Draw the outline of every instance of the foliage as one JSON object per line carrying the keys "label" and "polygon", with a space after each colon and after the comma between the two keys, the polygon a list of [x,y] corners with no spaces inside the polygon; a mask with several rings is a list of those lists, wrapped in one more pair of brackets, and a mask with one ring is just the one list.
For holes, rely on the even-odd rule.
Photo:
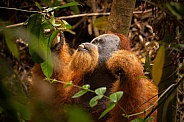
{"label": "foliage", "polygon": [[145,119],[141,118],[137,118],[137,119],[130,121],[133,122],[150,122],[154,119],[153,118],[149,118]]}
{"label": "foliage", "polygon": [[100,17],[96,19],[95,18],[94,25],[94,26],[98,28],[100,30],[105,30],[106,29],[107,21],[108,23],[108,18],[104,16],[105,17]]}
{"label": "foliage", "polygon": [[155,85],[159,86],[158,85],[161,79],[162,75],[163,69],[165,58],[165,49],[163,44],[159,49],[157,53],[156,57],[154,61],[154,64],[152,68],[152,77],[155,84]]}
{"label": "foliage", "polygon": [[[178,110],[174,107],[179,105],[177,100],[178,94],[177,94],[179,87],[182,82],[183,81],[179,79],[184,77],[183,73],[183,70],[177,67],[183,66],[183,48],[178,45],[183,45],[184,41],[182,37],[183,37],[184,17],[183,11],[184,9],[183,5],[184,5],[183,1],[167,1],[163,2],[163,0],[159,0],[155,2],[151,2],[150,0],[145,1],[157,7],[159,11],[163,14],[165,14],[165,16],[160,17],[155,25],[155,31],[159,37],[160,43],[161,44],[165,43],[164,44],[165,48],[163,53],[163,47],[160,47],[160,49],[155,60],[154,65],[157,65],[152,67],[152,74],[153,78],[158,86],[159,95],[158,108],[158,112],[157,121],[159,122],[172,121],[170,122],[181,121],[183,120],[177,120],[177,117],[178,118],[176,114]],[[171,86],[173,90],[168,90]],[[163,95],[161,94],[164,90],[165,94]],[[159,68],[158,66],[160,62],[161,66]],[[163,63],[164,60],[164,65]],[[164,54],[165,51],[165,55]],[[164,59],[165,56],[165,60]]]}
{"label": "foliage", "polygon": [[[68,7],[75,5],[79,5],[78,4],[77,2],[70,2],[72,3],[65,4],[61,6],[53,7],[52,7],[45,9],[42,7],[37,3],[36,4],[40,10],[44,10],[43,11],[40,15],[40,13],[31,15],[27,21],[28,22],[27,29],[27,30],[29,34],[29,38],[28,42],[29,46],[29,51],[31,55],[33,60],[38,63],[41,63],[41,67],[44,74],[48,79],[51,77],[53,69],[53,66],[51,54],[51,46],[53,41],[60,32],[65,31],[69,31],[70,28],[71,30],[71,26],[65,21],[60,21],[56,22],[53,11],[57,9]],[[45,34],[44,31],[48,29],[53,33]]]}
{"label": "foliage", "polygon": [[18,77],[8,65],[4,62],[2,58],[0,58],[1,67],[0,70],[0,94],[1,92],[0,99],[0,110],[1,108],[0,114],[5,114],[4,118],[0,118],[3,120],[3,119],[9,121],[23,121],[30,120],[31,116],[30,110],[28,108],[28,103],[29,101],[24,91],[23,92],[23,87],[21,86],[21,82],[19,78]]}
{"label": "foliage", "polygon": [[12,32],[6,29],[4,30],[5,40],[7,45],[10,50],[15,58],[19,59],[19,54],[17,46],[14,40],[12,35],[14,34],[10,33]]}
{"label": "foliage", "polygon": [[[37,12],[36,14],[32,14],[25,23],[27,24],[28,43],[29,53],[30,53],[33,60],[38,63],[41,63],[41,67],[43,72],[47,78],[48,79],[52,76],[53,67],[51,53],[51,48],[53,40],[55,39],[58,34],[63,32],[64,31],[68,31],[72,33],[71,29],[70,31],[71,27],[67,22],[63,20],[59,21],[56,21],[54,15],[54,10],[61,9],[61,8],[70,7],[75,5],[79,5],[78,2],[72,2],[59,6],[47,8],[41,7],[36,1],[36,6],[43,12]],[[2,66],[0,69],[0,94],[1,92],[0,99],[0,114],[5,116],[0,118],[1,120],[14,121],[18,122],[21,121],[27,121],[31,119],[31,114],[29,106],[29,102],[30,102],[26,95],[24,90],[21,85],[22,84],[19,78],[7,64],[5,64],[2,58],[0,58],[0,62]],[[10,29],[4,29],[5,40],[7,45],[7,46],[12,53],[15,58],[19,59],[20,57],[19,53],[18,48],[14,40],[14,30]],[[50,31],[47,34],[46,31]]]}
{"label": "foliage", "polygon": [[[36,3],[36,6],[42,11],[31,15],[28,19],[25,24],[27,24],[27,29],[29,37],[28,44],[29,42],[29,51],[34,61],[41,64],[42,69],[44,73],[48,80],[52,74],[53,67],[51,57],[51,46],[53,41],[58,34],[64,31],[67,31],[72,33],[70,24],[63,20],[56,20],[54,16],[54,12],[66,7],[70,7],[75,14],[79,13],[77,5],[79,5],[75,0],[67,1],[70,3],[60,6],[58,1],[53,3],[49,0],[42,0],[42,3],[47,3],[50,7],[46,8]],[[183,15],[184,8],[182,3],[176,2],[169,2],[167,3],[162,3],[163,7],[159,5],[153,4],[155,5],[167,13],[167,19],[172,21],[164,22],[160,20],[162,24],[157,30],[162,30],[157,33],[162,40],[167,42],[168,44],[168,40],[172,40],[172,43],[169,42],[170,46],[166,45],[166,47],[161,46],[157,54],[154,64],[152,68],[152,76],[154,80],[157,85],[160,83],[164,65],[164,60],[165,54],[163,53],[167,50],[175,51],[177,55],[179,55],[180,60],[182,60],[181,56],[183,52],[184,48],[184,32],[183,23],[184,13]],[[22,88],[20,79],[16,75],[0,58],[1,65],[0,74],[0,94],[1,92],[0,101],[0,114],[6,113],[7,116],[14,119],[16,121],[25,121],[29,120],[31,115],[30,111],[27,106],[28,106],[29,101]],[[107,113],[114,108],[118,101],[122,96],[124,92],[119,92],[112,94],[109,96],[105,96],[106,88],[104,87],[99,88],[94,91],[91,91],[89,85],[83,85],[80,91],[73,96],[73,98],[77,98],[83,95],[88,92],[92,92],[97,95],[89,101],[90,106],[93,107],[98,104],[98,101],[104,97],[109,98],[110,102],[107,108],[101,115],[99,118],[103,117]],[[14,32],[10,29],[4,29],[5,40],[7,45],[13,56],[19,59],[20,55],[16,44],[13,38]],[[71,122],[81,118],[79,116],[80,115],[86,114],[75,108],[70,108],[69,115],[71,119],[74,115],[75,116]],[[101,17],[95,20],[94,25],[95,26],[102,30],[104,30],[107,20],[105,17]],[[145,120],[141,118],[137,118],[131,122],[144,122],[151,121],[151,117]],[[182,70],[183,64],[179,63],[181,68],[177,68],[178,78],[184,77],[180,70]],[[72,82],[69,82],[65,87],[73,86]],[[172,17],[173,20],[169,19],[168,14]],[[173,39],[177,36],[177,42]],[[174,89],[178,88],[178,85],[172,88]],[[165,95],[167,98],[171,93]],[[50,32],[46,32],[47,29]],[[172,101],[169,98],[168,101]],[[167,108],[163,110],[167,111]],[[147,2],[151,4],[148,0]],[[81,119],[77,121],[82,121]],[[166,27],[170,27],[169,29]]]}
{"label": "foliage", "polygon": [[117,105],[119,100],[120,100],[123,95],[123,92],[121,91],[116,92],[111,94],[110,95],[109,97],[104,95],[106,92],[106,87],[102,87],[98,88],[94,91],[89,89],[90,87],[90,85],[88,84],[86,84],[80,87],[81,86],[77,86],[75,85],[71,82],[67,83],[53,79],[55,80],[52,80],[53,83],[53,81],[55,82],[59,82],[65,84],[66,84],[67,87],[72,86],[82,89],[76,93],[72,96],[72,98],[76,98],[80,97],[88,92],[91,92],[97,95],[92,98],[91,99],[89,102],[90,107],[93,107],[97,105],[99,100],[103,98],[103,97],[107,98],[110,102],[107,106],[106,110],[103,111],[99,118],[99,119],[103,117],[104,116],[116,106],[114,105]]}

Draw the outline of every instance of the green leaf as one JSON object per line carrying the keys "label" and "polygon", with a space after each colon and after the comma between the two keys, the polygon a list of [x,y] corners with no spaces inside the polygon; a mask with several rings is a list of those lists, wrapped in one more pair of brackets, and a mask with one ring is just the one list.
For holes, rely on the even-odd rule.
{"label": "green leaf", "polygon": [[72,27],[67,21],[63,20],[62,19],[62,23],[67,30],[70,30]]}
{"label": "green leaf", "polygon": [[96,27],[100,30],[105,30],[106,28],[107,23],[108,21],[108,17],[104,16],[102,17],[97,18],[94,22],[94,26]]}
{"label": "green leaf", "polygon": [[73,85],[73,83],[74,82],[70,81],[63,87],[66,88]]}
{"label": "green leaf", "polygon": [[45,43],[47,43],[46,55],[45,60],[42,64],[41,62],[41,67],[43,72],[47,79],[48,79],[52,76],[53,70],[53,65],[51,52],[51,48],[50,48],[53,41],[56,37],[57,35],[60,31],[61,30],[57,30],[55,31],[50,35]]}
{"label": "green leaf", "polygon": [[86,90],[81,90],[75,94],[73,94],[75,95],[71,97],[73,98],[77,98],[83,95],[88,91]]}
{"label": "green leaf", "polygon": [[41,15],[37,14],[32,14],[28,19],[28,23],[27,28],[28,32],[31,32],[31,29],[37,25],[39,21],[40,24],[39,20],[43,17]]}
{"label": "green leaf", "polygon": [[143,118],[137,118],[131,121],[132,122],[145,122]]}
{"label": "green leaf", "polygon": [[19,116],[23,119],[26,120],[30,120],[31,118],[31,114],[29,109],[24,105],[16,101],[13,101],[12,99],[11,103],[14,108]]}
{"label": "green leaf", "polygon": [[[70,8],[75,14],[79,14],[80,12],[78,6],[74,5],[75,6],[71,6]],[[75,2],[75,0],[67,0],[68,3],[73,2]]]}
{"label": "green leaf", "polygon": [[69,2],[71,3],[67,3],[61,6],[51,7],[47,9],[47,12],[50,12],[55,10],[58,9],[69,7],[79,5],[81,5],[77,2]]}
{"label": "green leaf", "polygon": [[[51,12],[50,16],[47,18],[46,16],[42,16],[42,27],[45,29],[52,29],[56,26],[57,26],[59,25],[54,22],[56,22],[55,19],[54,12]],[[49,19],[48,20],[48,18],[49,18]]]}
{"label": "green leaf", "polygon": [[42,64],[41,62],[41,67],[44,75],[45,75],[47,79],[50,79],[51,75],[52,77],[53,69],[53,65],[51,61],[52,59],[51,60],[43,62]]}
{"label": "green leaf", "polygon": [[[104,116],[115,107],[115,103],[111,102],[112,103],[109,103],[105,111],[103,111],[99,118],[100,119]],[[117,119],[118,119],[118,118],[117,117]]]}
{"label": "green leaf", "polygon": [[92,107],[93,107],[97,105],[98,104],[98,100],[99,100],[104,96],[102,95],[98,95],[100,96],[96,96],[91,99],[89,103],[91,108]]}
{"label": "green leaf", "polygon": [[148,119],[138,118],[137,118],[129,122],[150,122],[154,119],[151,117],[146,118]]}
{"label": "green leaf", "polygon": [[155,84],[155,85],[159,86],[158,85],[160,82],[162,76],[164,63],[165,59],[165,49],[164,45],[161,45],[158,51],[154,61],[154,64],[152,68],[152,77]]}
{"label": "green leaf", "polygon": [[33,16],[33,19],[32,16],[29,20],[28,24],[29,38],[28,43],[29,51],[31,55],[33,60],[38,63],[40,63],[44,62],[46,56],[47,46],[47,42],[45,40],[43,30],[41,23],[36,20],[40,17],[36,16]]}
{"label": "green leaf", "polygon": [[6,29],[4,31],[5,39],[7,46],[11,52],[14,57],[18,59],[19,59],[19,53],[15,40],[13,38],[11,31],[10,31]]}
{"label": "green leaf", "polygon": [[121,91],[117,92],[116,92],[110,95],[109,97],[112,102],[117,103],[121,98],[123,94],[123,92]]}
{"label": "green leaf", "polygon": [[90,88],[90,85],[88,84],[86,84],[81,87],[86,90]]}
{"label": "green leaf", "polygon": [[35,4],[41,11],[42,8],[38,2],[35,2]]}
{"label": "green leaf", "polygon": [[49,42],[49,47],[51,47],[53,41],[56,37],[58,34],[58,33],[62,32],[59,30],[57,30],[53,32],[50,37]]}
{"label": "green leaf", "polygon": [[106,91],[106,87],[103,87],[96,89],[95,92],[97,95],[104,95],[104,94]]}
{"label": "green leaf", "polygon": [[42,19],[42,27],[45,29],[51,29],[51,31],[54,27],[55,25],[55,19],[53,15],[49,18],[51,19],[46,19],[44,16]]}

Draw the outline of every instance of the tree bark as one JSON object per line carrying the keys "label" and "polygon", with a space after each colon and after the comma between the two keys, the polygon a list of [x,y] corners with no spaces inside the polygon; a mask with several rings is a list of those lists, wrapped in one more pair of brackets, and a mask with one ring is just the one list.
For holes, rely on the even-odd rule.
{"label": "tree bark", "polygon": [[128,35],[129,30],[132,18],[133,12],[135,5],[136,0],[113,0],[112,6],[111,9],[110,15],[108,19],[108,23],[106,28],[106,32],[111,31],[109,32],[120,33],[126,36]]}

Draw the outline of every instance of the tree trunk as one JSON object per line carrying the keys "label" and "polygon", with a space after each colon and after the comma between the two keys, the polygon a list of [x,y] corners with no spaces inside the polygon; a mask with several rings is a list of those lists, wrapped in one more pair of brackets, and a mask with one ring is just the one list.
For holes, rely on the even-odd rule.
{"label": "tree trunk", "polygon": [[110,31],[116,33],[120,33],[126,36],[128,35],[129,30],[134,9],[136,0],[113,0],[112,6],[111,9],[110,15],[108,19],[108,23],[106,28],[106,32]]}

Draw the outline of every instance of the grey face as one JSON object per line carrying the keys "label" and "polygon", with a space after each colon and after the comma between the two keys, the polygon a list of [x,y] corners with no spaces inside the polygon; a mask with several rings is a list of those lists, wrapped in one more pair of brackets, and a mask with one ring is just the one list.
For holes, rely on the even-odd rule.
{"label": "grey face", "polygon": [[120,43],[120,38],[117,36],[113,34],[105,34],[101,35],[95,38],[90,42],[98,47],[99,57],[99,59],[102,61],[106,61],[111,55],[114,51],[118,50]]}

